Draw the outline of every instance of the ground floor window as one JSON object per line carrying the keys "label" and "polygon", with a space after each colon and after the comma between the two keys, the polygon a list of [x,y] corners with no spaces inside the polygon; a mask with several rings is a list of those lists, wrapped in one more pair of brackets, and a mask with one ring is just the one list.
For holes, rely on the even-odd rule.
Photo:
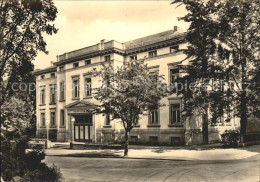
{"label": "ground floor window", "polygon": [[65,114],[64,110],[60,110],[60,126],[63,127],[65,126]]}
{"label": "ground floor window", "polygon": [[41,119],[41,126],[44,127],[45,127],[45,113],[41,113],[40,117]]}
{"label": "ground floor window", "polygon": [[157,110],[151,110],[149,116],[149,124],[152,125],[158,125],[159,123],[159,111]]}
{"label": "ground floor window", "polygon": [[181,121],[180,108],[180,104],[170,104],[170,124],[174,124],[182,122]]}
{"label": "ground floor window", "polygon": [[50,120],[51,126],[55,126],[56,124],[56,113],[54,112],[50,112]]}

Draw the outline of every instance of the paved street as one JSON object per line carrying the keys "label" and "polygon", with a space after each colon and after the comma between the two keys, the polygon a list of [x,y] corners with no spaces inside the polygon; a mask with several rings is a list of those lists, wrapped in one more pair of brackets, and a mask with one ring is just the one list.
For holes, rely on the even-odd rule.
{"label": "paved street", "polygon": [[[47,156],[46,161],[50,164],[54,163],[59,167],[60,167],[66,181],[133,181],[137,182],[152,181],[156,182],[165,181],[184,182],[193,181],[204,182],[202,181],[213,182],[225,181],[229,182],[233,181],[240,182],[259,182],[259,155],[257,155],[245,159],[224,161],[201,161],[197,160],[191,161],[162,160],[142,159],[107,158],[74,157],[58,156]],[[256,152],[259,148],[251,147],[252,151]]]}

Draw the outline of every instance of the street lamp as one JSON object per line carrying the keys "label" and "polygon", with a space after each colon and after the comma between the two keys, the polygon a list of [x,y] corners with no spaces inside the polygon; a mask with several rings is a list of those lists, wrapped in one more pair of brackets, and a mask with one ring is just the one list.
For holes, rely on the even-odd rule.
{"label": "street lamp", "polygon": [[47,134],[46,138],[47,136],[47,142],[46,147],[48,150],[49,146],[49,126],[50,120],[48,119],[46,119],[46,136]]}

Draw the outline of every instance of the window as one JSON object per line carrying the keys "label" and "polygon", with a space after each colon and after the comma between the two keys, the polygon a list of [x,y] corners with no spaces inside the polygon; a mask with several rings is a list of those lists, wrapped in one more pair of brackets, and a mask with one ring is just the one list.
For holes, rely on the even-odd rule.
{"label": "window", "polygon": [[79,98],[80,91],[79,88],[80,90],[79,85],[79,79],[75,79],[74,81],[73,79],[73,98]]}
{"label": "window", "polygon": [[65,86],[64,82],[60,82],[60,99],[61,101],[65,100]]}
{"label": "window", "polygon": [[45,86],[41,86],[43,87],[40,87],[40,104],[45,104]]}
{"label": "window", "polygon": [[157,66],[148,67],[149,71],[149,74],[153,75],[156,74],[158,75],[159,73],[159,65],[155,65]]}
{"label": "window", "polygon": [[51,85],[50,86],[50,102],[51,104],[56,103],[56,86],[57,85],[53,84]]}
{"label": "window", "polygon": [[180,73],[179,68],[172,68],[174,69],[170,69],[170,81],[173,87],[173,92],[174,90],[177,94],[177,91],[180,91],[182,86],[181,84],[178,84],[178,81]]}
{"label": "window", "polygon": [[85,82],[84,86],[85,90],[85,96],[91,96],[91,88],[92,90],[91,85],[91,78],[85,78]]}
{"label": "window", "polygon": [[45,113],[41,113],[40,115],[41,125],[43,127],[45,127]]}
{"label": "window", "polygon": [[56,124],[56,116],[55,112],[51,111],[53,112],[50,112],[50,122],[51,126],[55,126]]}
{"label": "window", "polygon": [[175,69],[170,69],[170,74],[171,78],[170,79],[171,83],[175,83],[176,81],[179,77],[179,68],[173,68]]}
{"label": "window", "polygon": [[130,136],[130,141],[133,142],[138,142],[138,136]]}
{"label": "window", "polygon": [[50,76],[52,78],[56,77],[55,76],[55,73],[51,73]]}
{"label": "window", "polygon": [[85,61],[85,65],[90,65],[91,63],[91,59],[89,59]]}
{"label": "window", "polygon": [[59,69],[59,71],[64,71],[64,66],[60,66]]}
{"label": "window", "polygon": [[105,61],[110,61],[111,60],[111,56],[110,55],[106,55],[108,56],[105,56]]}
{"label": "window", "polygon": [[45,75],[41,75],[41,79],[44,79],[45,77]]}
{"label": "window", "polygon": [[65,114],[64,110],[60,110],[60,126],[63,127],[65,126]]}
{"label": "window", "polygon": [[76,63],[73,63],[73,68],[75,68],[79,67],[79,63],[78,62],[74,62]]}
{"label": "window", "polygon": [[174,124],[179,123],[181,122],[180,111],[180,104],[170,104],[170,124]]}
{"label": "window", "polygon": [[158,125],[159,123],[159,114],[158,110],[151,110],[149,116],[149,124],[152,125]]}
{"label": "window", "polygon": [[131,55],[130,58],[131,62],[133,60],[137,60],[137,55]]}
{"label": "window", "polygon": [[181,140],[180,137],[170,137],[171,141],[171,144],[174,145],[180,145],[181,144]]}
{"label": "window", "polygon": [[175,53],[179,51],[179,46],[178,45],[170,47],[170,53]]}
{"label": "window", "polygon": [[157,56],[157,50],[153,51],[151,51],[148,53],[149,57],[153,57]]}
{"label": "window", "polygon": [[110,114],[106,114],[106,125],[110,125]]}
{"label": "window", "polygon": [[157,144],[158,142],[158,136],[150,136],[149,138],[150,144]]}

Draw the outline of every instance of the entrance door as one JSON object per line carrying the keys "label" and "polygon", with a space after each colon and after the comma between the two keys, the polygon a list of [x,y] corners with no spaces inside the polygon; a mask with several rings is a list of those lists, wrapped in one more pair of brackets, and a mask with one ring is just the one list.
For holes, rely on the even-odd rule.
{"label": "entrance door", "polygon": [[90,141],[92,140],[92,136],[93,132],[92,134],[93,127],[92,125],[80,124],[75,124],[74,127],[74,137],[75,141]]}
{"label": "entrance door", "polygon": [[78,116],[73,116],[75,117],[74,130],[74,140],[77,141],[92,141],[93,130],[92,121],[92,115],[76,115]]}

